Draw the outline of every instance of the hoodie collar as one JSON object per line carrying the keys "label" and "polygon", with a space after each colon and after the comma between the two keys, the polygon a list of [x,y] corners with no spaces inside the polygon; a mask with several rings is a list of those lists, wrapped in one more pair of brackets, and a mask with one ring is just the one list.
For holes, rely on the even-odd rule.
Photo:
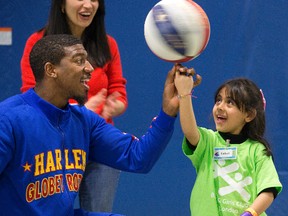
{"label": "hoodie collar", "polygon": [[25,102],[31,106],[36,110],[41,113],[54,125],[58,125],[62,122],[67,120],[71,116],[71,112],[70,107],[67,102],[67,106],[63,109],[60,109],[52,104],[44,100],[36,94],[36,93],[33,88],[21,95]]}

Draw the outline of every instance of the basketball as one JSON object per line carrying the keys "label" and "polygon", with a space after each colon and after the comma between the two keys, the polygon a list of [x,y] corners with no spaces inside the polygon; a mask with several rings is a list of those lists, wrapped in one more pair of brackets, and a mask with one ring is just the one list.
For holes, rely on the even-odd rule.
{"label": "basketball", "polygon": [[144,25],[144,34],[146,42],[150,50],[159,58],[166,61],[176,63],[183,63],[194,59],[202,53],[208,44],[210,36],[210,23],[208,17],[202,8],[192,0],[162,0],[154,5],[146,17]]}

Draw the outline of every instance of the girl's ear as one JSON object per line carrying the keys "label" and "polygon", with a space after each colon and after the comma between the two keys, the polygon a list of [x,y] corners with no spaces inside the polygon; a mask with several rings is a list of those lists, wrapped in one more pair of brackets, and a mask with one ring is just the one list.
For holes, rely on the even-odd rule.
{"label": "girl's ear", "polygon": [[246,123],[250,122],[256,117],[257,113],[256,109],[252,109],[254,110],[250,110],[248,113],[247,111],[247,115],[245,119]]}

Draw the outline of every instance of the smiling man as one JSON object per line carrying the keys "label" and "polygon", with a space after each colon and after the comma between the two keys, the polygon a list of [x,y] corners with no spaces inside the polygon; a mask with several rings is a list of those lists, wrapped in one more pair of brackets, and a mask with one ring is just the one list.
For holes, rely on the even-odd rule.
{"label": "smiling man", "polygon": [[[179,108],[179,104],[173,82],[175,73],[179,66],[175,65],[168,74],[164,88],[162,107],[158,116],[152,122],[147,132],[139,139],[130,134],[123,133],[93,112],[82,106],[86,101],[88,88],[87,83],[90,78],[93,68],[87,60],[87,53],[80,40],[70,35],[49,35],[39,40],[34,46],[30,55],[30,62],[36,81],[36,86],[25,93],[11,97],[0,103],[0,201],[1,215],[50,215],[65,216],[74,214],[73,205],[82,179],[87,160],[99,162],[124,171],[145,173],[150,171],[167,145],[173,132],[175,117]],[[70,105],[67,101],[71,98],[76,99],[80,105]]]}

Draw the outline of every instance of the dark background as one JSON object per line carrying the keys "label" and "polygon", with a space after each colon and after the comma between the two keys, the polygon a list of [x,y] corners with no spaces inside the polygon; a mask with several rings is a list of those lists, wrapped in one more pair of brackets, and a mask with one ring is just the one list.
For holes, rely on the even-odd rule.
{"label": "dark background", "polygon": [[[264,92],[267,102],[266,112],[267,116],[267,137],[271,141],[275,159],[275,163],[284,187],[282,192],[266,213],[271,215],[284,216],[288,214],[288,194],[286,187],[288,182],[287,149],[287,136],[288,128],[286,122],[288,118],[288,45],[287,41],[288,33],[288,0],[241,0],[222,0],[218,1],[198,0],[196,2],[205,10],[209,18],[211,27],[211,35],[209,43],[205,51],[197,59],[183,64],[188,67],[194,67],[203,78],[202,85],[195,90],[196,98],[194,102],[198,125],[206,127],[214,128],[211,112],[213,105],[213,94],[217,87],[225,80],[236,77],[247,77],[255,81]],[[145,132],[152,119],[160,111],[163,86],[166,75],[172,64],[161,60],[154,56],[147,46],[144,37],[144,23],[147,13],[159,1],[151,0],[140,1],[134,0],[106,0],[106,7],[107,14],[106,19],[107,31],[117,40],[121,53],[124,75],[128,80],[127,86],[129,106],[125,114],[116,120],[116,125],[123,130],[140,136]],[[195,177],[195,171],[191,163],[182,153],[181,144],[183,136],[177,119],[175,132],[169,145],[158,162],[149,174],[138,174],[122,173],[115,203],[114,212],[125,214],[129,216],[185,216],[189,215],[189,200]],[[42,27],[46,22],[50,5],[50,0],[12,0],[8,1],[0,0],[0,27],[12,27],[12,45],[0,45],[0,100],[20,92],[21,81],[20,74],[20,60],[26,40],[30,34]]]}

